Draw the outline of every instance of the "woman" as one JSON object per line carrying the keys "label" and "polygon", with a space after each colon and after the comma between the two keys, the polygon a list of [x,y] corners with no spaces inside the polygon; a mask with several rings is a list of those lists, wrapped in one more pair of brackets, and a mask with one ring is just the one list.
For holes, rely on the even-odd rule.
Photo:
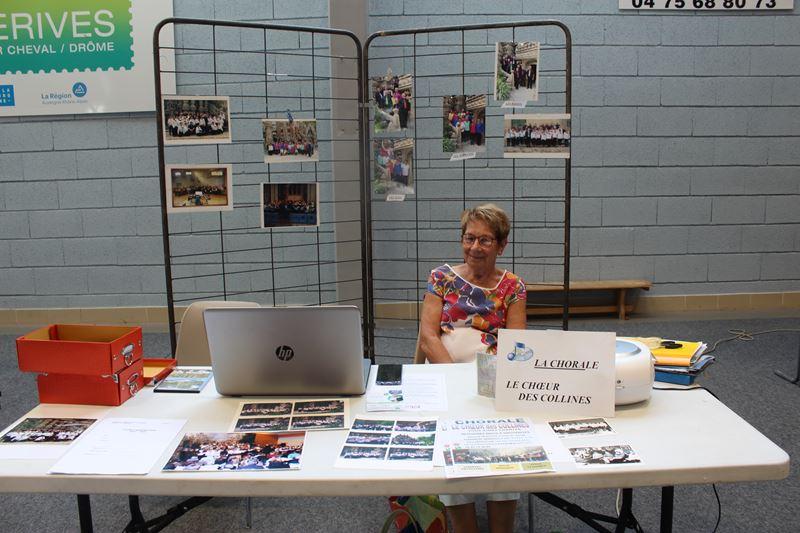
{"label": "woman", "polygon": [[[431,363],[471,362],[478,351],[496,353],[498,328],[526,329],[526,298],[525,285],[521,278],[510,272],[496,268],[496,259],[507,247],[510,222],[505,212],[493,204],[485,204],[464,211],[461,218],[461,239],[464,263],[456,266],[444,265],[433,270],[428,280],[428,288],[424,300],[420,328],[420,349]],[[487,503],[490,532],[512,531],[516,504],[519,494],[513,493],[487,494]],[[478,531],[473,495],[440,495],[456,531],[463,532]]]}

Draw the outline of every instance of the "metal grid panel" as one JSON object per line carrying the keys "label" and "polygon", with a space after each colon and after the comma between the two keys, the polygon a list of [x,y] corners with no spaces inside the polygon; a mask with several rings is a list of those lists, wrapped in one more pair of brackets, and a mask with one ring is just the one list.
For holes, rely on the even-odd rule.
{"label": "metal grid panel", "polygon": [[[502,206],[512,219],[510,243],[497,265],[521,275],[527,284],[569,284],[570,196],[571,159],[507,159],[503,157],[503,115],[522,113],[571,113],[571,37],[566,25],[552,20],[385,31],[372,34],[365,43],[364,94],[368,102],[364,111],[366,126],[364,176],[372,182],[374,165],[373,142],[390,136],[373,130],[375,97],[370,88],[371,79],[392,71],[393,75],[412,75],[413,116],[409,118],[409,129],[392,136],[414,139],[413,170],[414,191],[401,202],[387,202],[385,196],[369,186],[368,216],[369,266],[368,288],[373,304],[369,346],[374,356],[409,357],[414,351],[421,302],[430,270],[445,262],[461,262],[459,217],[464,208],[490,201]],[[495,42],[516,42],[531,41],[540,43],[539,100],[523,109],[503,109],[493,100]],[[451,162],[443,149],[443,97],[456,94],[487,98],[485,143],[488,149],[473,159]],[[562,328],[568,329],[569,292],[565,290],[557,300],[546,304],[562,307]]]}

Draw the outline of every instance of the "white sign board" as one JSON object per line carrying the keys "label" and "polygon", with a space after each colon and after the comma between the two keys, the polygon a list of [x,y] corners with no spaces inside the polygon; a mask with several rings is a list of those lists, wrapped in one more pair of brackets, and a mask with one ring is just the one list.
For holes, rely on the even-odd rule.
{"label": "white sign board", "polygon": [[[153,32],[157,22],[172,16],[172,0],[84,0],[80,2],[64,2],[60,0],[3,0],[0,4],[0,117],[8,116],[155,111],[153,71]],[[174,71],[173,35],[172,26],[168,25],[161,32],[162,70]],[[174,75],[162,76],[162,93],[175,93]]]}
{"label": "white sign board", "polygon": [[702,11],[718,10],[732,12],[757,10],[761,11],[792,10],[794,0],[619,0],[619,10],[667,10]]}
{"label": "white sign board", "polygon": [[615,356],[616,336],[611,332],[586,332],[551,330],[523,330],[501,329],[498,334],[497,375],[495,398],[495,408],[499,411],[538,412],[552,419],[564,417],[614,417],[615,393]]}

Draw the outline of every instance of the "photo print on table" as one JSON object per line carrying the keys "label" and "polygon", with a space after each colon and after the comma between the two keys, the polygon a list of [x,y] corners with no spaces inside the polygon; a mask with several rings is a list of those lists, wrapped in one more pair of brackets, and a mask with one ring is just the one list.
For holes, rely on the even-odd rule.
{"label": "photo print on table", "polygon": [[606,434],[613,434],[615,433],[609,424],[602,418],[593,418],[589,419],[569,420],[549,422],[549,425],[555,434],[561,438],[573,436],[595,435]]}
{"label": "photo print on table", "polygon": [[235,423],[234,432],[257,432],[288,431],[290,424],[290,416],[276,416],[273,417],[239,418]]}
{"label": "photo print on table", "polygon": [[405,139],[382,139],[373,141],[373,173],[372,180],[373,190],[376,195],[401,195],[414,194],[414,181],[413,160],[414,140],[410,138]]}
{"label": "photo print on table", "polygon": [[239,413],[233,423],[232,432],[249,431],[287,431],[341,429],[346,427],[348,404],[345,399],[321,399],[313,400],[278,401],[266,402],[244,402],[240,404]]}
{"label": "photo print on table", "polygon": [[504,115],[504,150],[503,157],[508,158],[569,158],[571,143],[571,122],[569,114],[516,114],[518,115]]}
{"label": "photo print on table", "polygon": [[319,161],[318,148],[317,125],[316,119],[297,119],[262,119],[262,134],[265,163],[291,163],[314,162]]}
{"label": "photo print on table", "polygon": [[167,213],[174,213],[208,211],[226,211],[233,210],[232,184],[232,165],[216,164],[194,165],[165,165],[165,175],[167,199]]}
{"label": "photo print on table", "polygon": [[443,129],[442,150],[446,153],[452,153],[450,160],[457,160],[469,158],[486,151],[485,134],[485,126],[487,97],[483,95],[451,95],[443,97]]}
{"label": "photo print on table", "polygon": [[595,447],[586,447],[568,448],[574,460],[578,465],[586,466],[595,465],[621,464],[630,463],[640,463],[641,460],[636,452],[627,444],[615,445]]}
{"label": "photo print on table", "polygon": [[503,107],[524,107],[527,101],[538,101],[538,72],[540,47],[538,42],[497,42],[495,46],[495,64],[494,97],[495,101],[505,102]]}
{"label": "photo print on table", "polygon": [[319,226],[319,212],[318,207],[319,183],[262,183],[260,198],[261,228]]}
{"label": "photo print on table", "polygon": [[255,403],[246,403],[241,406],[239,417],[258,416],[290,415],[292,411],[292,402],[259,402]]}
{"label": "photo print on table", "polygon": [[291,430],[304,430],[327,429],[343,429],[345,426],[344,414],[329,414],[323,415],[292,416],[291,425]]}
{"label": "photo print on table", "polygon": [[0,436],[0,443],[11,443],[72,442],[97,420],[93,419],[64,418],[26,418]]}
{"label": "photo print on table", "polygon": [[165,145],[192,144],[214,144],[231,143],[230,101],[228,96],[187,96],[167,95],[162,97],[163,123],[163,139]]}
{"label": "photo print on table", "polygon": [[287,432],[285,433],[187,433],[183,438],[162,470],[167,471],[256,471],[284,469],[300,469],[305,432]]}
{"label": "photo print on table", "polygon": [[386,75],[371,78],[371,87],[374,106],[374,130],[375,134],[386,133],[396,133],[413,129],[413,77],[409,74],[394,75],[390,67]]}

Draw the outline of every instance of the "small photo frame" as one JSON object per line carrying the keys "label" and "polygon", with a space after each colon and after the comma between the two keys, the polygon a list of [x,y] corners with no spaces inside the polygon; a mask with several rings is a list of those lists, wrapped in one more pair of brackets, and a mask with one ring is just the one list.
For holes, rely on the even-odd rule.
{"label": "small photo frame", "polygon": [[517,114],[515,115],[504,115],[504,158],[570,158],[571,140],[571,122],[569,114]]}
{"label": "small photo frame", "polygon": [[232,184],[232,165],[220,164],[208,164],[184,165],[165,165],[165,176],[167,200],[167,213],[175,213],[212,211],[228,211],[233,210]]}
{"label": "small photo frame", "polygon": [[394,75],[390,67],[385,76],[371,78],[371,85],[374,114],[374,130],[375,134],[386,133],[395,133],[413,130],[414,117],[413,102],[413,77],[409,74]]}
{"label": "small photo frame", "polygon": [[318,183],[262,183],[260,198],[261,228],[319,226],[319,207],[318,203],[319,193]]}
{"label": "small photo frame", "polygon": [[486,116],[485,112],[487,103],[487,95],[452,95],[443,97],[443,129],[442,152],[447,153],[457,154],[464,153],[481,153],[486,151]]}
{"label": "small photo frame", "polygon": [[316,119],[301,119],[262,119],[262,135],[265,163],[291,163],[314,162],[319,161],[318,148],[317,125]]}
{"label": "small photo frame", "polygon": [[414,142],[413,138],[391,139],[373,140],[373,171],[372,182],[373,190],[376,195],[401,195],[414,194],[414,173],[413,169],[414,147]]}
{"label": "small photo frame", "polygon": [[218,144],[231,143],[230,100],[228,96],[187,96],[167,95],[162,97],[163,123],[163,139],[165,145],[204,144]]}
{"label": "small photo frame", "polygon": [[538,42],[497,42],[495,48],[495,64],[494,97],[495,101],[504,102],[515,102],[514,107],[524,107],[526,101],[538,101],[538,86],[539,78],[538,74],[540,46]]}

